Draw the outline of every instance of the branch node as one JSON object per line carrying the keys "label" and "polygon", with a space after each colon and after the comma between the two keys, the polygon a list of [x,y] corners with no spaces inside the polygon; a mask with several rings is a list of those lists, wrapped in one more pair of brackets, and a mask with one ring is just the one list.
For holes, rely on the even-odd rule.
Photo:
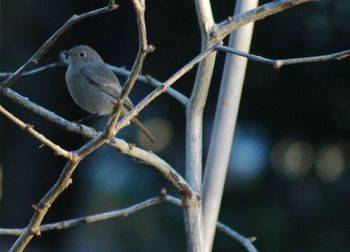
{"label": "branch node", "polygon": [[39,208],[41,209],[45,209],[43,208],[47,209],[51,207],[52,206],[48,203],[47,202],[43,202],[41,207]]}
{"label": "branch node", "polygon": [[161,91],[164,92],[166,91],[168,87],[166,86],[168,85],[164,84],[161,86]]}
{"label": "branch node", "polygon": [[190,191],[187,187],[186,189],[186,185],[182,184],[179,185],[182,187],[183,187],[185,188],[181,190],[180,193],[183,197],[188,199],[192,198],[193,194],[192,195],[191,189]]}
{"label": "branch node", "polygon": [[30,230],[30,232],[36,236],[40,236],[41,234],[40,228],[38,227],[32,227]]}
{"label": "branch node", "polygon": [[114,2],[116,1],[110,1],[110,2],[107,7],[108,11],[112,11],[118,8],[120,6]]}
{"label": "branch node", "polygon": [[151,76],[147,74],[145,74],[145,76],[146,82],[150,83],[152,79],[152,76]]}
{"label": "branch node", "polygon": [[272,66],[277,70],[279,70],[283,65],[283,61],[279,60],[276,60],[275,64]]}
{"label": "branch node", "polygon": [[71,178],[70,178],[67,183],[67,184],[65,188],[66,188],[73,183],[73,179]]}
{"label": "branch node", "polygon": [[118,106],[120,103],[118,99],[114,99],[110,102],[116,107],[118,107]]}
{"label": "branch node", "polygon": [[156,47],[155,46],[151,44],[152,45],[148,45],[146,51],[146,53],[153,53],[156,49]]}
{"label": "branch node", "polygon": [[160,194],[162,198],[166,197],[168,194],[166,188],[162,187],[160,191]]}
{"label": "branch node", "polygon": [[39,209],[38,205],[34,204],[31,205],[31,206],[34,211],[39,211]]}
{"label": "branch node", "polygon": [[216,24],[214,24],[211,29],[209,33],[210,39],[213,41],[218,41],[217,37],[218,37],[219,30],[219,26]]}
{"label": "branch node", "polygon": [[78,162],[79,162],[80,158],[80,157],[77,153],[73,151],[74,152],[69,152],[69,159],[70,161],[75,163]]}
{"label": "branch node", "polygon": [[34,128],[34,125],[29,124],[25,124],[25,125],[24,129],[27,130]]}

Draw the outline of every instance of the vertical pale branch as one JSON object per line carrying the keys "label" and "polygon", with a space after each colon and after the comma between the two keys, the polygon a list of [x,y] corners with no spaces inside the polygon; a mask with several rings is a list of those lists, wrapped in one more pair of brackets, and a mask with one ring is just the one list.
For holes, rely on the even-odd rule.
{"label": "vertical pale branch", "polygon": [[[233,136],[237,120],[237,117],[246,69],[247,59],[242,57],[227,54],[226,58],[221,85],[215,117],[214,125],[210,145],[208,157],[206,165],[203,187],[203,213],[204,231],[206,239],[205,242],[205,252],[211,251],[216,229],[215,225],[217,221],[222,197],[228,164],[230,156]],[[249,51],[252,37],[254,22],[246,25],[230,35],[229,46],[244,51]],[[254,8],[258,5],[258,0],[249,0],[251,1],[237,0],[235,10],[235,15],[248,10]]]}
{"label": "vertical pale branch", "polygon": [[[202,146],[203,112],[215,62],[216,52],[210,55],[202,61],[199,65],[193,90],[188,104],[186,110],[186,178],[195,191],[201,194],[202,172]],[[184,209],[185,225],[186,229],[188,246],[187,247],[188,251],[202,252],[204,248],[204,238],[202,220],[202,208],[200,199],[184,199]],[[214,21],[209,0],[195,0],[197,16],[201,34],[201,50],[204,51],[212,45],[210,38],[210,31],[214,25]]]}
{"label": "vertical pale branch", "polygon": [[[193,188],[199,192],[201,191],[202,175],[202,120],[203,112],[210,83],[214,66],[216,53],[212,53],[199,64],[196,76],[194,87],[188,104],[186,114],[187,120],[186,131],[187,129],[186,140],[186,173],[188,180],[192,183]],[[210,1],[206,0],[195,0],[197,14],[201,35],[201,51],[203,52],[213,45],[210,39],[210,32],[214,24],[214,21],[210,4]]]}

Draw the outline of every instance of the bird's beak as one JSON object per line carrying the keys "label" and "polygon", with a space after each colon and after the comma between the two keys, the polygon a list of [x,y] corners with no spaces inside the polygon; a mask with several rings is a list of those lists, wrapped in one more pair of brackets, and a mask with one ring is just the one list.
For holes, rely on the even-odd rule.
{"label": "bird's beak", "polygon": [[60,52],[68,56],[72,54],[71,52],[66,50],[63,50]]}

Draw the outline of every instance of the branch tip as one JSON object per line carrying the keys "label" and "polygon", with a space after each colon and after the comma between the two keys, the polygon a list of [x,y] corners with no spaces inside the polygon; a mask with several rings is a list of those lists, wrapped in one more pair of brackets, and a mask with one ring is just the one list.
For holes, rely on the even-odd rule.
{"label": "branch tip", "polygon": [[250,242],[255,242],[257,239],[257,237],[255,236],[248,238]]}
{"label": "branch tip", "polygon": [[110,1],[110,2],[107,7],[108,12],[109,11],[112,11],[118,8],[120,6],[114,2],[116,1]]}
{"label": "branch tip", "polygon": [[350,53],[346,54],[340,56],[335,59],[340,60],[341,60],[345,58],[348,58],[350,55]]}
{"label": "branch tip", "polygon": [[35,204],[32,204],[31,206],[34,211],[38,211],[39,207]]}

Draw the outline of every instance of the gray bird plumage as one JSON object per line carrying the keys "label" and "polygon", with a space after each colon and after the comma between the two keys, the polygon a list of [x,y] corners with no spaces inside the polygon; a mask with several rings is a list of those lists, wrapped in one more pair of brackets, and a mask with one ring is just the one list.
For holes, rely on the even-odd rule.
{"label": "gray bird plumage", "polygon": [[[112,113],[114,105],[113,104],[113,100],[117,99],[121,96],[122,88],[119,81],[115,75],[105,63],[98,53],[90,47],[85,45],[78,45],[65,52],[68,57],[68,68],[65,76],[67,85],[69,92],[75,103],[81,107],[84,110],[92,114],[105,115]],[[136,124],[143,133],[154,143],[154,138],[144,125],[135,117],[132,121]],[[128,97],[124,103],[122,110],[123,115],[133,108],[133,104]]]}

